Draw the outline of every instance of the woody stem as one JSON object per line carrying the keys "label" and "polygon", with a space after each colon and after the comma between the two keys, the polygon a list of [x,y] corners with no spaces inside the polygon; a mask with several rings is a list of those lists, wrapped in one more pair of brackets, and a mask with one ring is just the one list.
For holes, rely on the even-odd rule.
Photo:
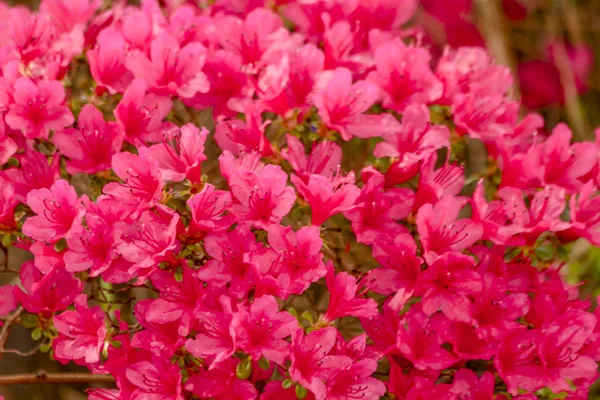
{"label": "woody stem", "polygon": [[0,386],[16,385],[21,384],[49,384],[72,383],[106,383],[110,384],[115,382],[113,377],[109,375],[92,374],[84,373],[47,373],[44,371],[38,371],[40,372],[29,374],[18,374],[4,375],[0,376]]}

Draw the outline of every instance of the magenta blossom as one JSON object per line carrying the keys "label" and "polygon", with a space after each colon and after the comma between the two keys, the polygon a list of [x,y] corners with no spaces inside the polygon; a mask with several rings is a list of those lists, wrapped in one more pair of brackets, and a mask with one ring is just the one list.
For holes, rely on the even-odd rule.
{"label": "magenta blossom", "polygon": [[133,144],[137,146],[142,144],[146,141],[153,142],[160,142],[162,136],[161,131],[166,129],[166,125],[162,121],[167,115],[171,109],[171,102],[167,97],[163,97],[152,94],[147,94],[148,85],[141,79],[135,79],[125,92],[121,101],[115,108],[114,113],[117,123],[122,127],[125,132],[125,141]]}
{"label": "magenta blossom", "polygon": [[114,155],[112,161],[112,167],[116,174],[124,183],[113,182],[104,187],[103,192],[128,205],[132,208],[137,208],[137,213],[153,205],[161,199],[163,186],[161,173],[159,167],[151,157],[148,148],[141,148],[138,155],[126,152],[122,152]]}
{"label": "magenta blossom", "polygon": [[423,310],[426,314],[430,315],[440,310],[451,320],[469,322],[472,318],[471,302],[468,296],[478,294],[482,288],[482,280],[480,274],[474,270],[474,261],[471,257],[458,253],[451,252],[444,254],[435,260],[430,265],[422,274],[419,286],[423,294]]}
{"label": "magenta blossom", "polygon": [[[398,122],[389,114],[375,115],[368,115],[363,113],[378,101],[380,96],[378,88],[373,83],[366,81],[360,81],[352,84],[352,72],[344,68],[338,68],[334,70],[326,71],[320,74],[315,85],[315,89],[311,97],[325,125],[330,129],[338,131],[344,140],[349,140],[354,136],[362,138],[367,138],[393,132],[398,129]],[[377,126],[377,130],[373,130],[373,126]]]}
{"label": "magenta blossom", "polygon": [[330,292],[330,299],[327,311],[321,319],[325,322],[332,322],[336,319],[341,317],[350,315],[362,318],[368,318],[377,315],[377,304],[373,299],[365,298],[361,298],[365,293],[368,288],[362,287],[363,281],[357,279],[344,272],[335,274],[333,266],[330,262],[327,266],[328,271],[326,277],[327,286]]}
{"label": "magenta blossom", "polygon": [[179,368],[163,358],[157,357],[153,357],[152,362],[148,361],[142,361],[134,364],[129,367],[126,372],[127,379],[137,388],[131,396],[131,400],[184,400],[181,384],[181,376]]}
{"label": "magenta blossom", "polygon": [[80,172],[91,174],[111,168],[112,156],[120,151],[123,141],[124,133],[121,127],[113,122],[106,122],[99,110],[89,104],[84,106],[78,118],[78,129],[67,129],[56,132],[53,139],[55,144],[63,155],[70,159],[67,163],[67,171],[72,174]]}
{"label": "magenta blossom", "polygon": [[54,356],[61,362],[66,364],[71,360],[78,364],[90,367],[96,365],[100,360],[100,354],[104,347],[107,334],[107,326],[108,322],[105,312],[98,306],[88,309],[86,295],[79,295],[75,300],[75,311],[66,311],[54,317],[53,322],[59,334],[58,338],[53,341]]}
{"label": "magenta blossom", "polygon": [[201,132],[193,124],[186,124],[180,128],[180,134],[176,136],[164,136],[162,144],[155,145],[150,148],[150,155],[157,163],[161,170],[163,179],[169,181],[180,181],[187,178],[194,184],[200,183],[201,177],[201,162],[207,159],[204,153],[204,145],[209,132],[204,127]]}
{"label": "magenta blossom", "polygon": [[419,210],[416,221],[418,230],[425,252],[424,257],[426,261],[430,263],[445,252],[458,251],[465,249],[475,243],[482,236],[483,230],[481,226],[477,223],[468,219],[458,220],[459,213],[465,204],[467,200],[453,197],[446,197],[433,206],[430,204],[423,205]]}
{"label": "magenta blossom", "polygon": [[230,192],[221,190],[215,190],[215,187],[209,184],[205,184],[202,190],[190,198],[187,203],[192,213],[192,218],[187,233],[188,239],[193,241],[202,239],[208,234],[222,233],[232,225],[235,220],[234,215],[228,212],[232,203]]}
{"label": "magenta blossom", "polygon": [[242,309],[234,314],[231,324],[231,329],[233,333],[235,347],[247,353],[256,361],[263,356],[268,360],[282,364],[289,351],[289,343],[283,340],[299,328],[297,320],[287,312],[279,312],[279,307],[274,297],[270,296],[264,296],[257,299],[248,307]]}
{"label": "magenta blossom", "polygon": [[258,228],[265,228],[272,224],[279,223],[282,219],[291,209],[296,199],[294,189],[286,185],[287,181],[287,174],[278,166],[268,165],[258,172],[253,172],[246,170],[239,170],[230,178],[229,183],[233,197],[235,201],[231,209],[239,220],[244,220]]}
{"label": "magenta blossom", "polygon": [[34,265],[33,262],[25,262],[21,268],[20,275],[21,281],[25,291],[18,287],[14,287],[14,294],[23,308],[32,313],[41,313],[48,314],[66,309],[82,291],[83,286],[82,282],[72,277],[68,272],[63,269],[56,268],[50,271],[47,275],[43,275]]}
{"label": "magenta blossom", "polygon": [[39,189],[31,191],[27,197],[27,203],[37,215],[27,219],[23,227],[23,232],[27,235],[37,240],[57,241],[66,236],[71,228],[76,218],[80,213],[79,201],[75,189],[64,180],[59,180],[49,189]]}
{"label": "magenta blossom", "polygon": [[367,79],[380,87],[384,93],[383,105],[402,113],[409,104],[428,104],[440,98],[443,91],[443,86],[430,69],[430,54],[423,48],[406,46],[399,38],[379,45],[375,50],[375,59],[376,71],[370,73]]}
{"label": "magenta blossom", "polygon": [[371,245],[381,238],[389,236],[394,237],[402,233],[406,233],[406,228],[397,222],[405,218],[410,214],[415,195],[410,189],[400,188],[394,188],[384,191],[384,178],[381,173],[373,169],[366,169],[362,172],[364,184],[360,196],[356,199],[354,208],[343,213],[352,223],[352,228],[359,242]]}
{"label": "magenta blossom", "polygon": [[202,44],[194,42],[181,47],[174,37],[165,32],[161,32],[152,41],[149,58],[143,52],[136,50],[127,55],[125,66],[132,72],[134,76],[145,80],[150,89],[161,95],[177,95],[183,98],[193,97],[197,92],[204,93],[209,90],[209,83],[202,69],[206,56],[206,50]]}
{"label": "magenta blossom", "polygon": [[112,94],[125,92],[128,86],[133,79],[132,73],[126,69],[125,62],[127,51],[127,46],[125,38],[121,32],[114,28],[108,28],[101,31],[96,40],[96,46],[87,53],[92,76],[100,87],[104,88]]}
{"label": "magenta blossom", "polygon": [[43,81],[36,83],[30,79],[23,77],[16,81],[14,85],[14,102],[5,118],[7,125],[13,129],[21,131],[29,140],[38,138],[47,139],[50,131],[65,128],[74,122],[73,115],[64,104],[65,94],[63,86],[57,81]]}

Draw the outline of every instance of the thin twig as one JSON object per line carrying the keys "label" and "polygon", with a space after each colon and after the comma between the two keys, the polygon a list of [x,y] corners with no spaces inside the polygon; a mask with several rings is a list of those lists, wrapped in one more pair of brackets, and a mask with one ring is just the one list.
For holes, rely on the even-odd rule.
{"label": "thin twig", "polygon": [[0,376],[0,386],[24,384],[41,384],[80,383],[115,383],[114,378],[110,375],[106,375],[82,373],[47,373],[44,371],[40,371],[32,374],[20,374],[4,375]]}
{"label": "thin twig", "polygon": [[23,311],[23,309],[20,305],[13,313],[5,322],[0,331],[0,358],[1,358],[4,347],[9,335],[11,326],[16,322],[20,315]]}
{"label": "thin twig", "polygon": [[6,353],[15,354],[23,357],[27,357],[31,356],[37,352],[44,344],[43,342],[38,343],[33,349],[30,350],[25,352],[15,349],[4,349],[2,353]]}

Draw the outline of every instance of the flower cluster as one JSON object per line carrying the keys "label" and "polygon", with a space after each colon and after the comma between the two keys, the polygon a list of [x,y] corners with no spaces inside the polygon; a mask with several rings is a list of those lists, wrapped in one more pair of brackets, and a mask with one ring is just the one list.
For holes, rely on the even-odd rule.
{"label": "flower cluster", "polygon": [[[31,329],[32,338],[57,362],[82,364],[95,374],[111,374],[117,388],[90,390],[90,399],[158,400],[209,399],[279,400],[486,399],[586,398],[600,362],[600,325],[588,299],[580,300],[577,287],[566,283],[562,271],[573,242],[582,238],[600,246],[600,141],[572,143],[571,130],[563,124],[546,133],[540,115],[519,116],[520,102],[511,97],[511,74],[479,47],[449,48],[435,64],[427,47],[404,26],[416,12],[417,0],[329,1],[229,1],[194,2],[145,0],[135,7],[122,0],[102,9],[100,0],[43,0],[38,11],[0,6],[0,214],[5,273],[18,273],[21,281],[0,288],[0,315]],[[9,259],[11,245],[30,251],[34,257],[15,270]]]}

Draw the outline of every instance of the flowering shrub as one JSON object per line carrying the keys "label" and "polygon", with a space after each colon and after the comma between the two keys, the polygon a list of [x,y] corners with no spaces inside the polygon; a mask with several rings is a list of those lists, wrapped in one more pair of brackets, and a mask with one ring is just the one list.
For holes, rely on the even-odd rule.
{"label": "flowering shrub", "polygon": [[[43,0],[38,12],[0,6],[0,224],[5,273],[19,274],[19,283],[0,287],[0,315],[6,316],[0,344],[2,351],[11,324],[23,324],[52,360],[83,365],[93,373],[114,376],[116,389],[90,389],[90,399],[180,400],[185,399],[486,399],[585,398],[598,373],[600,325],[588,299],[579,299],[577,287],[564,282],[561,272],[573,242],[581,238],[600,246],[600,148],[598,142],[572,143],[569,127],[560,124],[548,134],[539,115],[519,116],[520,103],[510,96],[511,75],[479,47],[450,49],[433,66],[429,50],[401,26],[413,16],[417,0],[270,2],[218,1],[199,7],[180,1],[143,1],[140,7],[119,2],[103,9],[99,0]],[[8,264],[13,245],[34,255],[17,270]]]}

